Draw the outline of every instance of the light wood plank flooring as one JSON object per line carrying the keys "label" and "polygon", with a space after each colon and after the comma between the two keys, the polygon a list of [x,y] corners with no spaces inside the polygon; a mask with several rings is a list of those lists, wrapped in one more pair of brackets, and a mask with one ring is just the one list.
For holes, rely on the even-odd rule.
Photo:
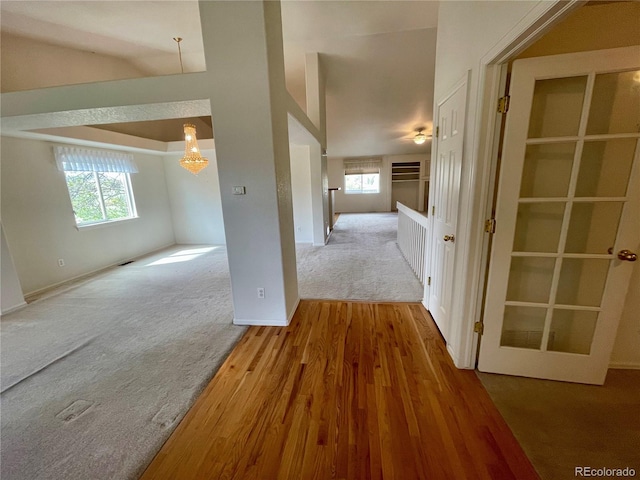
{"label": "light wood plank flooring", "polygon": [[303,301],[289,327],[251,327],[143,475],[143,479],[342,479],[492,479],[535,479],[539,478],[473,371],[457,370],[448,356],[443,340],[421,304],[379,304],[337,301],[308,301]]}

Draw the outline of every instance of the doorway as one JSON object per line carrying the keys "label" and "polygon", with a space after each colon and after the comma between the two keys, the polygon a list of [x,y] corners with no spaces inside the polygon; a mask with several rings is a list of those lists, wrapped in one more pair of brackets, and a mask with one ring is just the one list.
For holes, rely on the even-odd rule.
{"label": "doorway", "polygon": [[[507,115],[520,116],[527,122],[547,107],[558,108],[562,125],[566,127],[570,94],[567,84],[584,81],[582,93],[573,96],[576,115],[575,132],[534,132],[535,128],[553,128],[552,121],[532,121],[521,127],[525,133],[521,154],[510,151],[503,167],[502,182],[498,189],[498,206],[511,205],[511,217],[502,212],[494,242],[492,257],[484,319],[485,334],[482,338],[479,365],[479,370],[601,384],[608,368],[609,354],[597,341],[600,335],[608,336],[609,352],[615,339],[615,330],[612,326],[620,317],[631,269],[628,261],[618,259],[618,250],[636,251],[637,244],[622,248],[615,239],[619,222],[622,232],[638,227],[625,225],[625,218],[636,218],[624,203],[638,204],[631,187],[637,187],[637,180],[631,180],[633,161],[637,156],[638,120],[632,119],[627,127],[600,128],[597,124],[606,116],[601,111],[633,106],[640,94],[632,92],[639,74],[633,60],[639,58],[638,47],[629,54],[632,63],[610,64],[606,62],[585,75],[568,70],[561,75],[562,68],[577,58],[588,58],[587,67],[595,61],[593,55],[585,53],[566,55],[545,74],[540,70],[529,77],[534,83],[531,91],[540,101],[524,114],[511,110]],[[602,14],[588,5],[568,17],[565,22],[527,50],[523,56],[535,56],[549,52],[549,44],[567,44],[558,40],[568,29],[575,31],[575,23]],[[541,352],[555,358],[556,363],[564,366],[564,373],[541,373]],[[606,161],[606,156],[621,157],[611,152],[622,148],[626,146],[626,168]],[[628,80],[626,100],[611,87],[626,75]],[[628,271],[618,285],[606,276],[617,268]],[[605,169],[607,178],[620,178],[616,193],[604,186]],[[596,355],[602,356],[599,368],[587,367],[581,362]],[[593,246],[596,237],[607,245],[602,253]],[[560,242],[554,247],[521,243],[553,242],[554,238]],[[557,208],[555,219],[558,230],[552,234],[549,222],[554,222],[552,208]],[[553,83],[561,89],[554,94],[543,91]],[[593,41],[575,40],[579,44],[593,49]],[[607,300],[606,288],[615,292],[615,300]],[[596,7],[628,9],[627,4]],[[551,295],[543,300],[531,297],[545,292]],[[544,281],[541,266],[545,261],[548,275]],[[498,302],[494,296],[500,288],[504,297]],[[618,306],[618,313],[605,314],[612,306]],[[523,351],[527,360],[514,361]],[[490,352],[505,354],[498,361]],[[515,366],[519,363],[529,365],[522,371]],[[552,98],[562,100],[554,106],[549,103]],[[549,63],[544,59],[536,59],[533,64]],[[603,238],[604,230],[615,238]],[[601,276],[594,275],[593,268],[599,269]],[[552,250],[553,256],[545,255],[544,250]],[[598,221],[610,222],[596,228]],[[574,357],[581,360],[571,367]],[[589,117],[599,107],[600,113]],[[527,241],[525,230],[531,230]],[[509,200],[507,190],[514,194]],[[570,136],[576,143],[567,142]],[[514,171],[514,162],[520,164]]]}

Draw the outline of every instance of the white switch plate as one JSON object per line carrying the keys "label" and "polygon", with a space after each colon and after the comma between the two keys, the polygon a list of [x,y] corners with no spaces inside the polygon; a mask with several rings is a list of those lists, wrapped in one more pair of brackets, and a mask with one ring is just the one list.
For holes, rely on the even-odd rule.
{"label": "white switch plate", "polygon": [[244,186],[233,186],[233,194],[236,195],[244,195],[246,194],[246,190]]}

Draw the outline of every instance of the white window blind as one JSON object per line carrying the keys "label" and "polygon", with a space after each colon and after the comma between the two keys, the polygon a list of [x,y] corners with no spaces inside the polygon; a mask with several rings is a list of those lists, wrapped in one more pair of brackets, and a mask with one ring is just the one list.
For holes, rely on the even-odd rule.
{"label": "white window blind", "polygon": [[345,175],[352,175],[365,174],[380,173],[381,164],[381,160],[377,159],[367,159],[365,160],[344,160]]}
{"label": "white window blind", "polygon": [[94,172],[138,173],[138,169],[131,154],[112,151],[87,149],[83,148],[63,146],[55,146],[54,150],[57,166],[60,171],[71,172],[75,171]]}

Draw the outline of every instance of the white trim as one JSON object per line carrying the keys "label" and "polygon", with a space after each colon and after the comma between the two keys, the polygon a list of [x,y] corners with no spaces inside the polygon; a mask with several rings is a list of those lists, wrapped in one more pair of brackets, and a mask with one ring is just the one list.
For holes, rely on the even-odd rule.
{"label": "white trim", "polygon": [[271,320],[242,319],[239,319],[234,317],[233,324],[239,326],[263,326],[284,327],[288,326],[290,322],[286,322],[282,320],[271,319]]}
{"label": "white trim", "polygon": [[288,316],[286,321],[274,319],[259,320],[253,319],[239,319],[234,317],[233,322],[234,325],[243,326],[264,326],[285,327],[289,325],[292,319],[296,312],[300,302],[300,298],[298,298],[295,303],[294,307]]}
{"label": "white trim", "polygon": [[[24,298],[28,299],[31,297],[38,296],[50,290],[53,290],[68,283],[79,281],[86,277],[88,281],[88,278],[130,261],[135,261],[144,257],[161,251],[178,244],[174,242],[155,249],[146,253],[139,254],[133,257],[127,257],[107,265],[88,272],[77,275],[55,283],[24,294]],[[27,304],[36,303],[45,297],[30,301],[28,301]],[[69,289],[77,287],[75,283],[69,286]]]}
{"label": "white trim", "polygon": [[640,364],[631,362],[610,362],[609,365],[609,369],[629,369],[640,370]]}
{"label": "white trim", "polygon": [[289,325],[294,316],[297,311],[298,307],[300,303],[300,298],[298,297],[296,301],[294,306],[288,316],[287,325]]}
{"label": "white trim", "polygon": [[11,313],[21,309],[28,305],[26,301],[22,301],[24,302],[20,303],[0,312],[0,317]]}

